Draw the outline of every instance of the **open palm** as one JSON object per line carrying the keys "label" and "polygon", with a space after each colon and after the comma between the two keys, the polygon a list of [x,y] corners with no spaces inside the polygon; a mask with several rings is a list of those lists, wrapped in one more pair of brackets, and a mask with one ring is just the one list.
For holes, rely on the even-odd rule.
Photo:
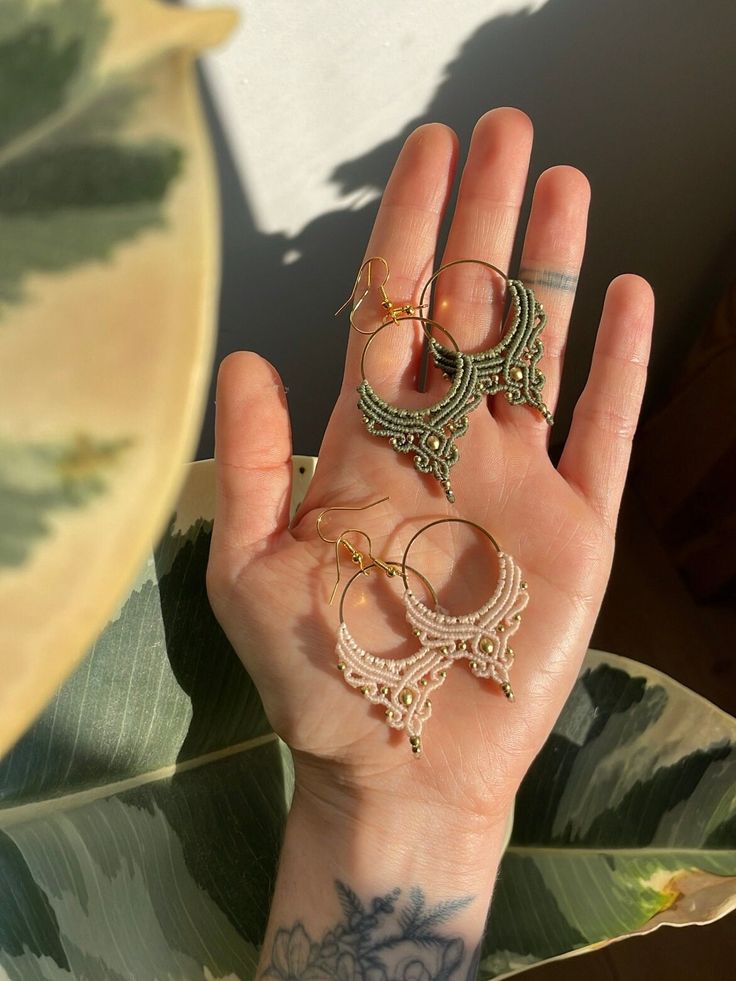
{"label": "open palm", "polygon": [[[255,354],[233,354],[222,364],[218,381],[216,450],[218,493],[208,584],[213,609],[257,684],[273,727],[294,750],[298,780],[316,794],[409,794],[416,800],[443,802],[460,813],[493,817],[507,807],[524,773],[549,732],[578,673],[610,571],[616,519],[644,386],[653,312],[652,292],[642,279],[626,275],[611,283],[605,301],[589,379],[579,400],[565,449],[556,469],[548,457],[549,426],[533,408],[511,406],[500,396],[485,400],[471,415],[469,431],[457,443],[461,456],[451,475],[457,503],[449,505],[438,483],[366,430],[355,402],[365,337],[351,331],[342,389],[325,435],[316,472],[293,527],[288,523],[292,451],[284,390],[274,370]],[[338,609],[327,602],[335,575],[334,552],[317,536],[316,517],[324,508],[365,506],[389,494],[389,501],[357,514],[334,512],[324,522],[333,539],[350,526],[370,533],[374,554],[396,561],[415,532],[438,517],[460,517],[484,526],[519,564],[529,585],[529,602],[514,641],[516,660],[511,676],[517,703],[509,705],[496,686],[476,679],[460,661],[434,698],[434,712],[425,729],[422,758],[414,759],[404,738],[387,727],[381,711],[344,684],[334,665]],[[366,255],[382,255],[391,266],[388,294],[395,303],[415,303],[434,266],[437,234],[447,204],[457,157],[457,139],[446,127],[434,124],[417,129],[405,144],[386,189]],[[477,257],[508,269],[528,168],[532,136],[530,120],[514,109],[490,111],[476,125],[442,262]],[[589,193],[586,177],[571,167],[556,167],[539,177],[524,241],[519,277],[536,292],[548,315],[541,368],[546,375],[545,402],[554,412],[574,291],[584,249]],[[494,556],[485,539],[464,525],[447,524],[418,539],[408,561],[433,583],[445,608],[461,614],[477,609],[493,591]],[[461,265],[441,275],[434,288],[433,316],[451,331],[462,351],[482,350],[497,340],[503,303],[502,283],[478,265]],[[373,386],[391,403],[411,407],[438,401],[449,383],[434,370],[427,394],[416,393],[422,333],[415,320],[385,329],[371,347],[366,371]],[[350,629],[363,646],[378,654],[393,649],[402,614],[402,583],[373,572],[351,586]],[[374,290],[360,307],[359,325],[367,331],[381,322],[380,298]],[[352,534],[351,541],[366,552],[365,539]]]}

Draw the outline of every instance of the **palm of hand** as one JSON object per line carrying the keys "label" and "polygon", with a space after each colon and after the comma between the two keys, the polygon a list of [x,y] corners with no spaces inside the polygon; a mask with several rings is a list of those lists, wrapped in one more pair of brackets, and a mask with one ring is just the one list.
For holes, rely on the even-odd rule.
{"label": "palm of hand", "polygon": [[[218,388],[218,507],[208,582],[214,610],[255,680],[273,726],[293,748],[302,780],[322,785],[336,779],[345,786],[387,794],[408,792],[478,815],[505,808],[552,725],[575,678],[597,614],[610,568],[616,512],[628,460],[628,446],[638,413],[651,319],[651,297],[644,282],[625,276],[610,289],[591,373],[558,470],[546,454],[547,426],[531,409],[507,406],[498,396],[471,414],[469,431],[458,443],[461,458],[451,474],[457,503],[448,506],[438,484],[365,430],[355,402],[363,337],[351,337],[343,388],[325,437],[317,471],[293,527],[287,527],[290,443],[285,407],[271,369],[253,355],[236,355],[224,363]],[[329,533],[334,539],[349,526],[371,534],[373,554],[396,561],[415,531],[439,517],[460,517],[484,526],[520,565],[529,584],[530,601],[513,644],[517,656],[512,675],[517,704],[508,704],[496,687],[477,680],[459,662],[434,698],[434,713],[424,729],[424,758],[415,761],[404,738],[387,727],[380,711],[343,683],[334,665],[338,607],[326,604],[335,574],[334,551],[317,537],[316,516],[325,508],[369,504],[388,494],[391,499],[367,512],[330,514]],[[539,179],[521,266],[576,272],[582,256],[587,200],[585,178],[567,168],[556,168]],[[460,525],[444,525],[442,537],[423,536],[413,545],[409,563],[433,582],[445,607],[462,614],[478,608],[493,590],[493,554],[486,541]],[[427,242],[410,256],[395,243],[401,231],[390,209],[393,197],[409,194],[409,182],[439,194],[452,169],[443,128],[426,126],[422,159],[409,140],[389,184],[368,254],[389,254],[392,268],[425,269],[432,252]],[[470,206],[483,166],[479,159],[485,141],[508,146],[529,123],[515,111],[499,110],[480,121],[466,169],[446,259],[463,256]],[[367,601],[353,608],[348,626],[362,645],[378,654],[392,647],[378,611],[387,605],[397,611],[394,626],[403,620],[401,579],[387,581],[376,572],[355,585]],[[396,404],[409,404],[411,368],[399,379],[394,366],[417,364],[419,329],[408,324],[385,331],[393,335],[374,356],[371,382]],[[461,326],[488,316],[488,296],[469,305],[462,298],[479,290],[465,269],[434,301],[461,325],[451,327],[467,350],[487,346],[489,335]],[[545,395],[552,408],[558,387],[563,341],[572,296],[538,289],[550,315],[542,366],[549,379]],[[426,275],[402,275],[407,299],[415,298]],[[570,238],[560,256],[544,243],[556,241],[566,221]],[[507,258],[509,242],[488,242],[491,261]],[[447,385],[435,377],[425,405],[440,398]],[[353,534],[349,539],[365,553],[364,540]]]}

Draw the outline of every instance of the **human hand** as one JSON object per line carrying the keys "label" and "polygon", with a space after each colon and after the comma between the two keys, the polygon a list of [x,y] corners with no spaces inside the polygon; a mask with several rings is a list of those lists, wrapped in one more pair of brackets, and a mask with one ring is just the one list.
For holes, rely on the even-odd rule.
{"label": "human hand", "polygon": [[[351,331],[342,388],[326,432],[316,472],[293,527],[288,524],[292,451],[284,389],[273,369],[255,354],[232,354],[220,367],[217,396],[217,504],[207,585],[213,609],[260,691],[270,722],[293,750],[298,788],[342,813],[357,805],[367,815],[399,797],[463,824],[497,824],[508,809],[521,779],[552,727],[578,673],[609,575],[617,514],[644,385],[653,313],[652,292],[644,280],[629,275],[616,278],[607,291],[591,370],[557,469],[548,457],[549,426],[536,411],[493,398],[473,412],[452,477],[457,503],[448,506],[439,484],[366,430],[355,402],[365,337]],[[325,508],[369,504],[389,493],[388,502],[359,514],[334,512],[327,521],[333,538],[349,525],[370,532],[375,555],[396,560],[415,531],[437,517],[463,517],[484,526],[519,564],[529,585],[529,602],[514,640],[513,703],[457,665],[434,698],[434,713],[424,729],[422,758],[413,758],[405,738],[387,728],[382,713],[345,684],[334,666],[338,608],[327,603],[335,573],[333,551],[317,536],[316,517]],[[389,294],[396,303],[415,302],[433,267],[437,232],[446,207],[457,158],[457,140],[449,128],[433,124],[419,128],[406,142],[388,183],[365,256],[384,255],[391,267]],[[521,112],[504,108],[484,115],[475,129],[443,260],[481,258],[508,269],[531,151],[532,125]],[[524,240],[520,278],[533,289],[548,314],[541,370],[546,374],[545,401],[554,412],[574,291],[584,249],[589,190],[585,176],[571,167],[556,167],[540,176]],[[419,538],[409,562],[431,580],[444,607],[461,614],[477,608],[492,593],[494,560],[487,541],[454,523]],[[463,351],[483,350],[496,339],[503,297],[498,282],[479,266],[463,265],[442,274],[435,287],[434,317],[451,331]],[[416,321],[387,328],[371,347],[368,376],[383,397],[401,406],[431,405],[446,392],[447,384],[435,371],[426,396],[415,393],[422,334]],[[401,582],[374,575],[354,587],[368,601],[348,608],[351,633],[372,652],[396,651],[396,634],[402,615]],[[359,309],[362,328],[377,327],[383,314],[375,291]]]}

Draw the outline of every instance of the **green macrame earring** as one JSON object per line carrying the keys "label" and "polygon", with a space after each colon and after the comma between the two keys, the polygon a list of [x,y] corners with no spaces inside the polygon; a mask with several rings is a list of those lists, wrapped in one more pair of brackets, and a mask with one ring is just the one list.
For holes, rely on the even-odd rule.
{"label": "green macrame earring", "polygon": [[[447,330],[435,322],[419,316],[405,316],[391,319],[371,332],[362,354],[360,367],[362,380],[358,388],[359,398],[358,404],[368,431],[374,435],[388,438],[391,446],[397,452],[413,455],[414,465],[418,471],[430,474],[439,481],[450,503],[454,503],[455,497],[451,486],[450,471],[460,457],[456,442],[468,429],[468,414],[478,405],[486,390],[474,361],[474,357],[461,352]],[[443,332],[454,346],[454,350],[445,347],[448,369],[443,369],[452,379],[450,390],[442,400],[430,407],[418,409],[399,408],[388,403],[377,394],[366,378],[365,361],[368,349],[375,338],[384,328],[400,324],[407,320],[418,320]],[[437,344],[433,337],[430,343]]]}
{"label": "green macrame earring", "polygon": [[[444,264],[436,270],[424,286],[419,301],[419,309],[422,309],[429,289],[442,272],[453,266],[466,263],[479,264],[499,274],[505,282],[513,312],[508,328],[495,346],[484,351],[464,356],[472,360],[486,395],[504,394],[511,405],[527,404],[538,410],[549,424],[553,425],[553,416],[543,401],[542,394],[545,377],[538,367],[544,349],[539,337],[546,323],[546,313],[533,292],[519,280],[512,279],[491,263],[478,259],[461,259]],[[424,327],[435,365],[452,379],[456,370],[455,352],[440,343],[433,337],[429,328]]]}

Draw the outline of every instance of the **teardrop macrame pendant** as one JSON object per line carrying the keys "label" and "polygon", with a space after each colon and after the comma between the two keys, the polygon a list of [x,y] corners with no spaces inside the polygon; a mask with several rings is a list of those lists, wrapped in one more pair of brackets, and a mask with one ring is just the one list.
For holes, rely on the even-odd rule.
{"label": "teardrop macrame pendant", "polygon": [[[359,398],[358,405],[368,432],[375,436],[387,438],[395,452],[412,455],[417,471],[430,474],[439,481],[449,502],[454,504],[455,498],[451,483],[450,472],[459,459],[459,452],[456,442],[468,429],[468,414],[477,406],[484,395],[484,389],[472,357],[457,351],[446,349],[451,366],[452,382],[449,392],[443,399],[431,407],[420,409],[399,408],[388,403],[377,394],[364,375],[358,388]],[[399,322],[419,318],[399,318]]]}
{"label": "teardrop macrame pendant", "polygon": [[[408,658],[394,659],[375,656],[356,643],[345,621],[344,601],[348,588],[363,572],[356,573],[347,584],[340,605],[340,624],[336,648],[337,666],[348,684],[359,691],[372,703],[383,707],[387,724],[395,729],[407,732],[412,750],[418,756],[421,752],[422,729],[432,714],[431,694],[443,684],[452,665],[462,659],[467,660],[470,671],[477,677],[495,682],[510,701],[515,700],[508,676],[515,656],[509,641],[520,625],[522,611],[528,603],[528,589],[519,567],[512,557],[498,549],[498,578],[494,594],[478,611],[462,616],[452,616],[439,608],[433,611],[407,587],[404,593],[407,620],[419,644],[419,650]],[[402,566],[404,578],[409,568],[404,561]]]}
{"label": "teardrop macrame pendant", "polygon": [[[504,394],[511,405],[528,405],[535,408],[551,426],[554,420],[542,397],[545,376],[537,366],[544,350],[540,335],[546,324],[547,318],[542,304],[537,300],[533,291],[525,286],[522,281],[508,278],[500,269],[481,260],[469,259],[448,263],[438,269],[424,286],[420,300],[422,305],[429,287],[443,271],[454,265],[473,263],[491,269],[504,279],[514,313],[506,331],[497,344],[487,350],[467,355],[472,359],[486,395]],[[454,351],[442,344],[427,330],[428,341],[435,365],[452,378],[455,370]]]}

